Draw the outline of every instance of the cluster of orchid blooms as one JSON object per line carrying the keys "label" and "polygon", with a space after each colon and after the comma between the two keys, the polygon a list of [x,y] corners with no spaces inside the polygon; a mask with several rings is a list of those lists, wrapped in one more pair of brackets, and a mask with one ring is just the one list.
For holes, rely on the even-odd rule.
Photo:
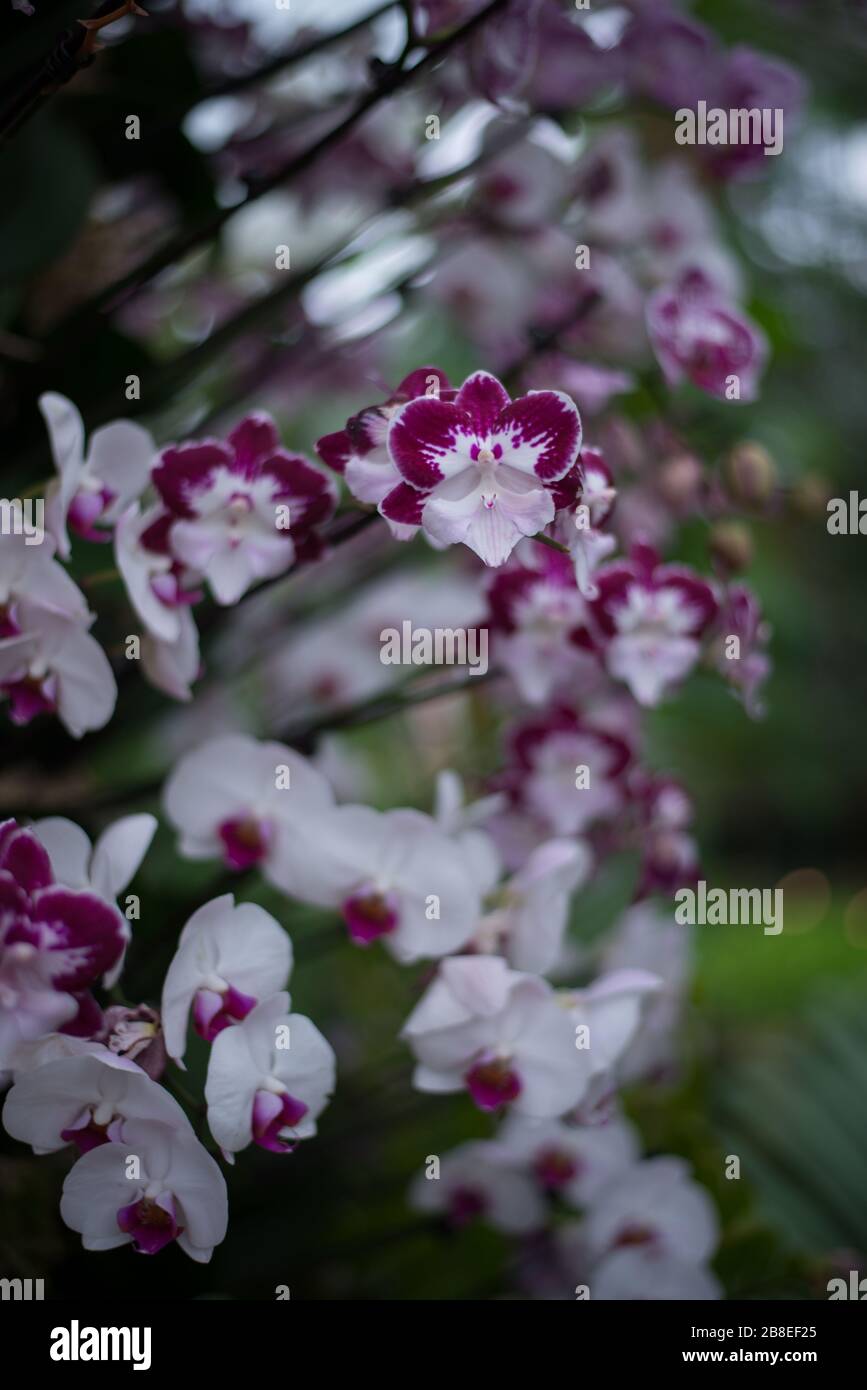
{"label": "cluster of orchid blooms", "polygon": [[[418,1178],[411,1200],[459,1224],[476,1215],[517,1236],[545,1233],[552,1193],[584,1215],[549,1232],[551,1259],[600,1297],[632,1297],[650,1286],[671,1296],[718,1296],[707,1262],[717,1239],[713,1207],[677,1158],[641,1158],[637,1137],[616,1106],[620,1082],[669,1069],[685,963],[683,940],[645,899],[698,877],[689,798],[677,783],[640,766],[638,713],[676,688],[741,613],[740,629],[750,628],[751,599],[637,544],[623,559],[612,558],[617,485],[599,449],[583,445],[580,413],[567,393],[541,389],[512,400],[495,376],[478,371],[455,390],[440,370],[423,367],[316,447],[357,499],[377,508],[398,541],[422,532],[436,550],[462,543],[491,571],[483,589],[504,698],[527,706],[508,734],[508,761],[481,801],[467,806],[456,774],[440,774],[435,814],[339,802],[322,769],[286,745],[229,732],[181,756],[166,782],[163,805],[183,855],[259,872],[286,896],[339,913],[356,945],[382,944],[400,963],[437,962],[436,971],[401,1032],[416,1060],[415,1087],[431,1094],[464,1091],[479,1109],[504,1118],[495,1138],[444,1154],[438,1179]],[[223,1173],[160,1078],[167,1057],[182,1067],[189,1021],[211,1047],[205,1089],[209,1133],[225,1161],[252,1143],[283,1153],[311,1135],[335,1085],[335,1053],[311,1020],[290,1012],[291,940],[263,908],[226,895],[202,905],[183,927],[159,1007],[98,1007],[92,989],[118,981],[130,929],[116,902],[140,863],[157,822],[141,814],[117,821],[96,844],[63,818],[3,827],[0,843],[0,1064],[12,1081],[2,1114],[7,1131],[42,1153],[73,1144],[81,1155],[66,1178],[61,1213],[92,1250],[124,1244],[151,1254],[175,1239],[192,1258],[205,1261],[226,1232],[227,1200]],[[3,537],[6,688],[15,721],[53,708],[74,734],[93,726],[94,681],[114,682],[107,660],[94,663],[83,598],[53,553],[69,556],[69,529],[90,540],[113,534],[118,567],[150,647],[150,679],[183,697],[198,670],[187,628],[205,587],[219,604],[235,604],[252,584],[322,555],[338,489],[321,465],[284,450],[268,417],[249,416],[228,437],[152,450],[145,432],[122,421],[95,433],[85,454],[81,420],[69,401],[43,398],[59,475],[49,492],[44,546]],[[607,854],[627,843],[642,846],[637,902],[580,988],[551,983],[580,967],[566,940],[572,902]]]}
{"label": "cluster of orchid blooms", "polygon": [[[261,874],[282,895],[338,914],[356,946],[385,948],[403,965],[427,962],[423,991],[401,1030],[423,1093],[460,1093],[497,1123],[493,1136],[440,1155],[435,1176],[421,1157],[409,1201],[457,1228],[476,1218],[521,1241],[520,1278],[541,1297],[719,1298],[709,1264],[719,1236],[714,1206],[679,1157],[642,1157],[640,1137],[619,1106],[618,1089],[672,1076],[689,965],[688,938],[657,902],[700,876],[688,791],[642,763],[641,718],[702,666],[720,674],[753,715],[769,664],[759,601],[723,564],[712,578],[660,557],[679,519],[726,516],[734,499],[660,419],[641,436],[627,419],[603,414],[654,357],[670,387],[686,381],[717,400],[753,399],[768,349],[739,302],[743,286],[692,172],[673,160],[647,167],[628,129],[607,125],[569,171],[545,141],[524,135],[485,160],[424,289],[430,301],[456,313],[481,358],[530,388],[513,399],[497,376],[479,370],[457,387],[435,366],[413,369],[389,395],[316,442],[317,460],[286,449],[267,413],[250,414],[228,435],[158,447],[141,425],[117,420],[87,437],[77,407],[55,392],[40,398],[58,477],[46,488],[44,543],[0,535],[0,689],[15,725],[53,713],[76,739],[109,723],[118,694],[113,666],[90,631],[96,617],[68,572],[71,538],[109,543],[133,613],[143,675],[164,694],[187,703],[204,671],[194,610],[209,597],[230,613],[226,645],[256,644],[257,619],[273,641],[276,586],[239,606],[251,589],[297,570],[315,586],[341,565],[332,521],[343,489],[374,521],[376,545],[425,538],[437,563],[377,582],[264,661],[265,685],[277,692],[258,739],[217,710],[219,730],[177,759],[161,802],[181,855]],[[123,1245],[151,1255],[173,1241],[199,1262],[227,1235],[227,1186],[220,1166],[253,1143],[278,1155],[311,1138],[336,1084],[336,1054],[312,1021],[290,1011],[291,940],[264,908],[226,894],[197,908],[181,933],[159,1002],[99,1004],[120,981],[131,925],[117,903],[146,854],[157,820],[146,813],[117,819],[92,846],[83,829],[63,818],[0,825],[0,1058],[6,1131],[41,1154],[72,1146],[80,1154],[65,1180],[60,1214],[91,1251]],[[324,710],[361,700],[391,679],[376,650],[384,615],[422,620],[436,610],[450,627],[477,621],[492,635],[491,707],[506,719],[503,764],[471,804],[456,773],[439,773],[434,810],[373,810],[322,749],[309,759],[277,738],[276,706],[308,701]],[[511,98],[556,115],[620,88],[672,109],[712,96],[721,105],[799,108],[802,84],[789,67],[744,48],[723,52],[705,28],[664,5],[631,4],[616,41],[602,47],[579,14],[550,0],[506,4],[463,50],[473,92],[502,107],[489,135],[512,120]],[[640,851],[634,903],[601,944],[577,949],[567,929],[583,888],[623,848]],[[374,119],[335,151],[361,196],[393,187],[402,156]],[[210,1046],[204,1097],[210,1147],[163,1080],[169,1063],[182,1068],[190,1025]],[[217,159],[229,175],[278,164],[288,151],[256,107]],[[482,0],[418,0],[415,31],[428,41],[479,11]],[[761,146],[705,150],[713,174],[735,179],[763,168]],[[442,110],[461,109],[467,74],[444,64],[432,76]],[[532,328],[557,327],[549,346],[513,374],[508,365]],[[566,188],[592,257],[576,272],[574,231],[559,216]],[[745,466],[759,506],[771,495],[760,456]],[[222,63],[237,34],[198,23]],[[322,364],[314,353],[293,388],[302,397]],[[233,292],[212,285],[211,322],[218,321]],[[147,297],[125,318],[127,332],[146,325]],[[321,193],[314,167],[300,184],[309,204]]]}

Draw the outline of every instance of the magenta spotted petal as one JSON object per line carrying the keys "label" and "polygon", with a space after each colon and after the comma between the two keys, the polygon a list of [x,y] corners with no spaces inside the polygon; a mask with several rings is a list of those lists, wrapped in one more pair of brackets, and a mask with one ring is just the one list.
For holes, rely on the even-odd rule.
{"label": "magenta spotted petal", "polygon": [[429,491],[446,478],[458,475],[471,465],[470,451],[477,440],[469,417],[456,404],[431,397],[410,401],[393,420],[388,437],[389,452],[399,472],[408,483],[421,490]]}
{"label": "magenta spotted petal", "polygon": [[676,597],[678,611],[682,615],[679,630],[683,634],[698,638],[716,617],[718,604],[710,584],[701,576],[684,565],[658,565],[658,556],[650,546],[633,545],[629,560],[616,562],[599,570],[596,577],[598,594],[591,606],[596,622],[606,636],[614,636],[618,630],[618,615],[630,601],[630,591],[636,587],[650,594],[661,594],[667,590]]}
{"label": "magenta spotted petal", "polygon": [[405,377],[386,401],[367,407],[349,419],[345,429],[319,438],[315,447],[321,459],[336,472],[344,474],[351,458],[367,458],[375,450],[385,448],[390,420],[399,407],[418,397],[441,397],[451,399],[457,394],[452,390],[447,376],[439,368],[428,366],[416,369]]}
{"label": "magenta spotted petal", "polygon": [[683,609],[690,614],[691,622],[688,630],[691,636],[699,636],[705,631],[717,614],[718,604],[709,583],[696,573],[685,567],[674,565],[667,565],[655,570],[654,581],[657,588],[671,590],[680,597]]}
{"label": "magenta spotted petal", "polygon": [[446,479],[454,478],[471,469],[494,476],[498,467],[507,467],[545,482],[557,481],[577,464],[581,441],[581,423],[575,404],[563,392],[537,391],[512,402],[498,379],[481,371],[467,379],[453,402],[434,398],[414,399],[397,414],[389,431],[388,446],[400,474],[413,486],[429,492]]}
{"label": "magenta spotted petal", "polygon": [[343,475],[347,464],[354,452],[353,443],[348,430],[342,430],[322,437],[315,443],[316,450],[322,460],[338,474]]}
{"label": "magenta spotted petal", "polygon": [[249,478],[255,476],[257,466],[266,458],[280,448],[279,436],[273,420],[265,413],[255,413],[242,420],[229,435],[228,442],[234,452],[234,469]]}
{"label": "magenta spotted petal", "polygon": [[381,514],[391,521],[405,525],[421,525],[423,506],[427,494],[420,492],[405,482],[401,482],[387,494],[380,505]]}
{"label": "magenta spotted petal", "polygon": [[504,438],[504,458],[514,467],[533,473],[545,482],[553,482],[561,478],[574,467],[578,459],[581,439],[581,426],[577,410],[567,395],[551,391],[535,391],[508,405],[500,416],[495,429],[496,438]]}
{"label": "magenta spotted petal", "polygon": [[214,474],[219,469],[232,467],[234,455],[228,446],[215,439],[169,447],[163,451],[159,464],[153,469],[152,480],[166,507],[175,517],[192,518],[198,514],[200,501],[210,488]]}
{"label": "magenta spotted petal", "polygon": [[276,502],[284,501],[289,503],[292,534],[320,524],[328,519],[334,511],[335,496],[333,483],[322,471],[302,456],[277,451],[258,465],[259,475],[273,478],[274,484],[272,499]]}
{"label": "magenta spotted petal", "polygon": [[23,891],[30,894],[53,883],[53,877],[49,856],[40,842],[32,832],[16,826],[12,821],[0,842],[0,869],[9,873]]}
{"label": "magenta spotted petal", "polygon": [[21,919],[7,932],[5,945],[18,941],[33,944],[40,954],[40,970],[55,989],[73,993],[84,990],[117,962],[125,946],[126,936],[124,921],[116,908],[89,892],[52,886],[38,890],[33,899],[30,920]]}
{"label": "magenta spotted petal", "polygon": [[434,366],[423,366],[412,371],[399,383],[392,398],[393,402],[410,400],[417,397],[437,395],[443,396],[451,390],[449,378],[442,370]]}
{"label": "magenta spotted petal", "polygon": [[496,428],[502,412],[510,405],[510,397],[500,382],[489,373],[477,372],[468,378],[460,389],[455,401],[456,408],[466,415],[473,431],[478,437],[489,436]]}

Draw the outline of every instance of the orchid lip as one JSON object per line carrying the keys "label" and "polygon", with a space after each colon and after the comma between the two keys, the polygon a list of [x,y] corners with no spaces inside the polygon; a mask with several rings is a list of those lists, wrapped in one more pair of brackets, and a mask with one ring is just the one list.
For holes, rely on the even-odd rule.
{"label": "orchid lip", "polygon": [[148,1189],[144,1196],[117,1212],[117,1222],[120,1229],[131,1236],[134,1249],[139,1253],[154,1254],[176,1239],[183,1231],[176,1221],[174,1202],[170,1195],[162,1195],[158,1187]]}
{"label": "orchid lip", "polygon": [[520,1096],[522,1085],[519,1075],[513,1070],[510,1057],[490,1052],[482,1055],[466,1074],[465,1081],[470,1094],[478,1107],[486,1111],[492,1111],[509,1104]]}
{"label": "orchid lip", "polygon": [[367,946],[380,937],[395,930],[399,921],[399,907],[395,895],[372,884],[363,884],[343,902],[342,913],[351,938],[356,944]]}

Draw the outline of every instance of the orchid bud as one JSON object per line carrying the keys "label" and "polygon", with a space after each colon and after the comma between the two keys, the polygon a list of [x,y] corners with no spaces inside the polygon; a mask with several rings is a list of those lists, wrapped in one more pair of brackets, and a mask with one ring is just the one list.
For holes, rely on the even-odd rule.
{"label": "orchid bud", "polygon": [[733,499],[749,507],[761,507],[771,499],[777,481],[775,464],[770,454],[764,446],[754,441],[744,441],[735,447],[725,459],[724,472],[727,485]]}
{"label": "orchid bud", "polygon": [[709,541],[710,549],[715,565],[722,574],[727,575],[737,574],[749,568],[752,560],[753,550],[751,537],[748,529],[739,522],[723,521],[716,524],[711,531]]}

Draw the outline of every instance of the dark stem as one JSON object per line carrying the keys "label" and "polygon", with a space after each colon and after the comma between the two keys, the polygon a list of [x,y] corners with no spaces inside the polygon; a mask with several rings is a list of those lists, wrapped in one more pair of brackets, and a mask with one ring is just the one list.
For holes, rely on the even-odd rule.
{"label": "dark stem", "polygon": [[222,209],[198,227],[182,231],[146,261],[101,291],[83,306],[79,307],[55,332],[53,353],[64,351],[73,339],[78,350],[98,325],[104,310],[113,311],[125,303],[156,276],[200,246],[214,239],[232,215],[303,172],[351,131],[375,106],[409,85],[421,74],[437,64],[446,54],[466,40],[509,0],[490,0],[485,7],[427,52],[413,67],[405,67],[406,50],[396,65],[381,65],[377,70],[373,86],[361,96],[344,118],[328,132],[267,176],[251,184],[247,197],[241,204]]}
{"label": "dark stem", "polygon": [[339,30],[320,34],[304,44],[296,45],[285,52],[276,56],[252,72],[238,75],[208,89],[201,99],[231,95],[267,80],[281,71],[323,51],[358,32],[397,6],[402,0],[387,0],[383,4]]}

